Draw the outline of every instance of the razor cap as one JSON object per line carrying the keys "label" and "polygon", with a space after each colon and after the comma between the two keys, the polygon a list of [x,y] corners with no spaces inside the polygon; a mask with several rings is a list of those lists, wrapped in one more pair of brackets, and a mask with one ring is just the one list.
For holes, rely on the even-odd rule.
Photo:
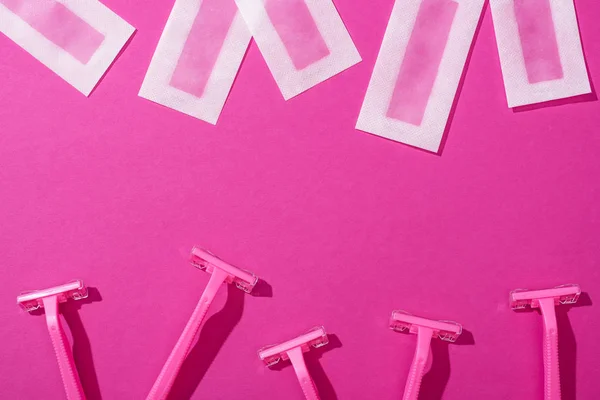
{"label": "razor cap", "polygon": [[314,348],[318,348],[328,344],[327,334],[324,327],[316,327],[304,334],[295,338],[277,345],[268,346],[258,351],[259,358],[265,362],[267,366],[274,365],[283,360],[287,360],[289,358],[287,354],[288,351],[301,346],[302,351],[305,352],[309,351],[311,347]]}
{"label": "razor cap", "polygon": [[227,283],[235,283],[237,287],[247,293],[250,293],[258,281],[258,277],[252,273],[229,264],[205,250],[197,247],[195,247],[191,250],[190,259],[190,263],[194,266],[202,270],[212,273],[214,268],[219,268],[228,274]]}
{"label": "razor cap", "polygon": [[87,289],[82,280],[76,280],[65,284],[45,289],[26,292],[23,293],[17,297],[17,303],[24,309],[29,312],[33,311],[39,308],[43,307],[43,298],[53,296],[57,296],[58,301],[61,303],[71,299],[76,300],[87,298],[88,294]]}
{"label": "razor cap", "polygon": [[573,304],[577,302],[581,293],[580,285],[576,284],[566,284],[550,289],[533,290],[521,289],[514,290],[510,293],[509,300],[511,308],[516,310],[525,308],[528,306],[535,308],[539,307],[539,300],[543,299],[554,298],[555,305],[564,304]]}
{"label": "razor cap", "polygon": [[433,330],[433,336],[445,341],[451,342],[455,342],[462,332],[462,326],[458,323],[451,321],[438,321],[420,317],[414,316],[404,311],[396,310],[392,312],[390,320],[390,328],[399,332],[407,331],[410,333],[418,333],[418,327],[425,327]]}

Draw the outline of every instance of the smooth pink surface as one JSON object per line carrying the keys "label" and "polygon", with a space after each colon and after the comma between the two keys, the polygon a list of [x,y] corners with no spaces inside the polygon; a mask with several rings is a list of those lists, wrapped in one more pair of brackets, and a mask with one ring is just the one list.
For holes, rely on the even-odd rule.
{"label": "smooth pink surface", "polygon": [[[388,329],[390,311],[402,308],[424,317],[459,321],[474,337],[474,346],[433,341],[432,371],[423,378],[422,398],[466,399],[541,399],[543,394],[542,319],[537,313],[521,315],[509,309],[509,291],[516,288],[541,288],[577,282],[596,304],[557,310],[564,399],[593,400],[599,394],[600,264],[600,102],[586,101],[516,112],[507,107],[489,9],[484,16],[441,157],[353,129],[392,7],[392,0],[334,2],[365,61],[293,99],[285,102],[255,44],[251,46],[217,127],[136,97],[172,4],[156,0],[146,6],[122,0],[104,0],[105,4],[139,29],[138,33],[91,96],[87,99],[8,39],[0,35],[0,219],[1,289],[0,294],[0,388],[4,398],[62,399],[63,390],[43,316],[26,315],[14,302],[20,291],[50,286],[78,278],[98,289],[103,301],[62,307],[74,333],[76,362],[89,399],[141,399],[147,394],[210,277],[186,261],[192,245],[201,245],[234,265],[255,272],[272,286],[273,297],[252,297],[229,285],[218,294],[200,338],[204,345],[193,349],[172,391],[181,398],[194,391],[192,399],[303,399],[292,367],[269,371],[257,356],[258,348],[290,338],[313,326],[325,325],[331,344],[304,354],[322,399],[401,399],[417,338]],[[600,83],[600,3],[594,0],[576,0],[581,34],[592,81]]]}
{"label": "smooth pink surface", "polygon": [[103,42],[104,36],[64,5],[54,0],[0,0],[1,3],[49,40],[66,51],[83,64],[87,64],[93,55]]}
{"label": "smooth pink surface", "polygon": [[401,66],[387,113],[388,117],[400,120],[417,126],[421,124],[439,68],[458,6],[454,0],[423,0],[420,5],[412,32],[406,48],[406,52]]}
{"label": "smooth pink surface", "polygon": [[550,0],[539,0],[535,1],[525,0],[514,0],[514,10],[518,28],[528,80],[531,83],[536,83],[551,80],[559,79],[563,77],[563,73],[553,19],[550,4]]}
{"label": "smooth pink surface", "polygon": [[305,0],[266,0],[265,7],[270,20],[284,45],[296,69],[301,70],[329,55],[330,52],[306,4]]}
{"label": "smooth pink surface", "polygon": [[201,4],[197,14],[170,82],[171,86],[202,98],[207,83],[233,21],[238,9],[233,0],[205,0]]}

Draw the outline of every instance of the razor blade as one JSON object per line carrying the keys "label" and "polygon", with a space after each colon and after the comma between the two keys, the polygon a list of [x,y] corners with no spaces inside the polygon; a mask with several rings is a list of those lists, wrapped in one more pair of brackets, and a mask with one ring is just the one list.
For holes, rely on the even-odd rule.
{"label": "razor blade", "polygon": [[414,316],[404,311],[398,310],[392,312],[390,320],[390,328],[398,332],[418,333],[418,328],[423,327],[428,328],[433,330],[433,336],[445,341],[451,342],[455,342],[462,332],[462,326],[458,323],[451,321],[440,321],[432,320],[420,317]]}
{"label": "razor blade", "polygon": [[289,358],[287,352],[296,348],[301,348],[303,353],[308,351],[312,348],[318,348],[328,344],[328,338],[324,327],[316,327],[304,334],[293,339],[277,345],[268,346],[258,351],[258,356],[268,366],[274,365],[281,361],[288,360]]}
{"label": "razor blade", "polygon": [[555,305],[562,304],[573,304],[577,302],[581,293],[580,286],[576,284],[566,284],[550,289],[535,290],[517,289],[511,292],[509,298],[510,305],[513,310],[523,309],[527,307],[535,308],[539,308],[539,301],[543,299],[554,299]]}
{"label": "razor blade", "polygon": [[235,286],[247,293],[250,293],[258,281],[258,277],[251,272],[239,268],[225,262],[209,252],[209,251],[196,247],[194,247],[191,252],[190,257],[190,263],[194,266],[209,273],[213,273],[215,267],[223,271],[228,275],[226,279],[227,283],[235,283]]}
{"label": "razor blade", "polygon": [[82,280],[76,280],[66,284],[46,289],[26,292],[17,297],[17,304],[21,306],[25,311],[31,312],[40,308],[43,307],[43,299],[52,296],[56,296],[60,304],[71,299],[76,300],[80,300],[88,297],[88,292]]}

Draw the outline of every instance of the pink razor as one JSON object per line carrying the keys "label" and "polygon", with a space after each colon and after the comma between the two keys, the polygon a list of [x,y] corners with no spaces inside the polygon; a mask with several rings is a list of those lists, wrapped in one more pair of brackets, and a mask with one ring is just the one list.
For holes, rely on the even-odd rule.
{"label": "pink razor", "polygon": [[265,347],[258,352],[259,358],[265,362],[267,366],[272,366],[283,360],[290,360],[300,383],[302,389],[307,400],[320,400],[316,388],[305,363],[303,353],[309,351],[311,347],[318,348],[328,344],[328,339],[324,327],[317,327],[304,334],[293,339],[277,345]]}
{"label": "pink razor", "polygon": [[425,372],[425,366],[429,357],[431,340],[433,338],[438,338],[445,341],[451,342],[455,342],[462,332],[462,326],[456,322],[448,321],[437,321],[414,316],[402,311],[393,311],[390,321],[390,328],[399,332],[407,331],[409,333],[417,334],[417,343],[414,356],[404,391],[403,400],[417,400],[422,379]]}
{"label": "pink razor", "polygon": [[59,317],[59,304],[67,301],[71,299],[78,300],[86,298],[88,295],[87,290],[82,281],[77,280],[70,283],[46,289],[24,293],[17,297],[17,303],[24,309],[29,312],[42,308],[45,308],[46,321],[49,332],[57,359],[64,387],[68,400],[82,400],[86,398],[78,375],[71,348],[68,344],[68,340],[61,320]]}
{"label": "pink razor", "polygon": [[535,290],[527,290],[519,289],[515,290],[510,293],[510,304],[513,310],[525,309],[528,306],[532,308],[540,308],[543,317],[544,329],[543,355],[544,359],[544,395],[546,400],[559,400],[561,397],[558,350],[558,334],[555,310],[555,306],[561,304],[572,304],[576,303],[581,293],[580,286],[575,284],[568,284],[551,289]]}
{"label": "pink razor", "polygon": [[190,261],[192,265],[211,274],[210,279],[199,301],[175,346],[162,369],[146,400],[165,399],[167,396],[200,328],[210,306],[218,290],[225,282],[232,283],[245,292],[250,293],[258,281],[257,277],[253,274],[233,266],[221,260],[207,251],[195,247],[191,250]]}

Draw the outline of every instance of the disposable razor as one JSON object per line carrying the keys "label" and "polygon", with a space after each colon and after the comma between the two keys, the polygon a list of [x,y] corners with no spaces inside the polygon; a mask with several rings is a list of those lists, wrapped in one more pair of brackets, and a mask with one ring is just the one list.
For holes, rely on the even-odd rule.
{"label": "disposable razor", "polygon": [[527,307],[535,308],[539,308],[542,314],[544,327],[543,346],[544,370],[544,398],[547,400],[560,400],[561,396],[558,350],[558,333],[555,309],[556,305],[572,304],[576,303],[581,293],[580,285],[575,284],[567,284],[552,289],[534,290],[530,290],[518,289],[511,292],[509,301],[513,310],[523,309]]}
{"label": "disposable razor", "polygon": [[437,338],[449,342],[455,342],[462,332],[462,326],[456,322],[448,321],[437,321],[411,315],[403,311],[393,311],[390,320],[390,328],[396,331],[417,334],[417,343],[413,359],[404,391],[403,400],[417,400],[423,376],[425,372],[425,368],[430,352],[431,338]]}
{"label": "disposable razor", "polygon": [[45,311],[47,326],[57,359],[61,376],[68,400],[84,400],[85,397],[81,382],[79,378],[71,349],[61,320],[59,314],[59,303],[63,303],[69,300],[80,300],[86,298],[88,295],[87,289],[81,280],[77,280],[72,282],[58,286],[42,290],[38,290],[24,293],[17,297],[17,304],[29,313],[42,307]]}
{"label": "disposable razor", "polygon": [[273,366],[281,361],[290,360],[294,369],[305,397],[308,400],[319,400],[318,392],[305,363],[303,353],[307,352],[312,348],[318,348],[328,344],[328,339],[324,327],[315,327],[306,333],[293,339],[277,345],[265,347],[258,352],[259,358],[265,362],[268,367]]}
{"label": "disposable razor", "polygon": [[168,394],[183,363],[190,350],[204,320],[208,310],[218,290],[225,282],[235,285],[245,292],[250,293],[259,279],[253,273],[240,269],[225,262],[205,250],[194,247],[190,255],[190,263],[194,266],[211,274],[209,281],[199,301],[181,335],[162,369],[146,400],[166,399]]}

